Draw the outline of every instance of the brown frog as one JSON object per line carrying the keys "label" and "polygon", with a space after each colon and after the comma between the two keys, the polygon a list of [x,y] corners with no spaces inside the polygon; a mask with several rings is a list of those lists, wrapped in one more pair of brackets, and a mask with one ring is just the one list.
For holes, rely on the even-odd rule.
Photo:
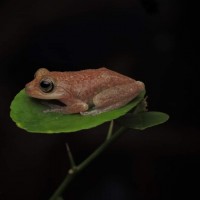
{"label": "brown frog", "polygon": [[136,97],[137,97],[139,93],[145,89],[144,83],[140,81],[135,80],[126,76],[106,68],[93,69],[89,69],[78,71],[73,71],[61,72],[53,71],[51,72],[44,68],[39,68],[35,74],[34,80],[29,83],[25,85],[25,92],[31,97],[48,100],[58,100],[67,106],[62,106],[50,107],[52,108],[45,111],[48,112],[61,112],[67,114],[75,113],[79,113],[83,115],[95,115],[121,107],[125,105]]}

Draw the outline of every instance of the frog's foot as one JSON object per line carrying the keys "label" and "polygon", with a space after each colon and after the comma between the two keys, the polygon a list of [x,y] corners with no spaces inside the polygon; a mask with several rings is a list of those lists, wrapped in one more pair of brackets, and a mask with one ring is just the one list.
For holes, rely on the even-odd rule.
{"label": "frog's foot", "polygon": [[128,102],[119,102],[115,104],[113,104],[113,105],[102,108],[95,108],[95,107],[91,110],[83,112],[80,112],[80,114],[86,116],[86,115],[90,115],[93,116],[98,115],[105,112],[113,110],[122,106],[126,103]]}
{"label": "frog's foot", "polygon": [[42,111],[45,113],[55,112],[58,113],[63,113],[63,108],[56,108],[52,109],[48,109]]}
{"label": "frog's foot", "polygon": [[83,112],[80,112],[81,115],[85,116],[89,115],[94,116],[99,114],[103,112],[102,111],[97,109],[92,110]]}

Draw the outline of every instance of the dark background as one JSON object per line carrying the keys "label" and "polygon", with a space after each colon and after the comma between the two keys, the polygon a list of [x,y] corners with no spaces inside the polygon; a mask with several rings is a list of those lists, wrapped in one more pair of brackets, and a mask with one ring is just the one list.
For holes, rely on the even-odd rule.
{"label": "dark background", "polygon": [[70,146],[78,163],[92,152],[105,139],[108,123],[96,128],[71,134],[45,135],[28,133],[16,127],[9,116],[9,106],[15,95],[32,79],[35,72],[39,67],[45,67],[51,70],[67,71],[106,66],[121,73],[145,82],[148,96],[149,110],[156,110],[165,112],[170,115],[170,120],[165,124],[143,131],[130,131],[122,137],[80,175],[76,178],[65,194],[65,199],[110,200],[155,199],[168,200],[187,198],[192,199],[200,199],[199,186],[200,151],[199,120],[199,58],[197,61],[197,29],[199,25],[196,6],[189,1],[173,0],[126,0],[122,1],[110,0],[83,1],[77,0],[61,1],[37,0],[22,1],[7,0],[0,3],[0,110],[0,200],[46,200],[63,179],[69,166],[65,145],[66,141]]}

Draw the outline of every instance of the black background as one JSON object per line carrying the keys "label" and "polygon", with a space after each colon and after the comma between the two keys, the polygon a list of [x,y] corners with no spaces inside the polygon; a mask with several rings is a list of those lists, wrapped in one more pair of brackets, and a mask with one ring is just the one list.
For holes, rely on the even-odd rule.
{"label": "black background", "polygon": [[64,177],[69,167],[65,146],[66,141],[70,146],[78,163],[92,152],[105,139],[108,123],[93,129],[70,134],[46,135],[28,133],[16,127],[9,116],[9,106],[15,95],[32,79],[35,72],[39,67],[45,67],[50,70],[67,71],[106,66],[111,69],[145,82],[148,96],[149,110],[156,110],[165,112],[170,115],[170,120],[165,124],[143,131],[130,131],[122,137],[80,175],[76,178],[65,194],[66,199],[108,200],[159,199],[165,200],[186,198],[191,199],[200,199],[199,188],[200,168],[199,145],[200,141],[199,132],[199,60],[197,56],[198,23],[196,5],[188,1],[175,0],[128,0],[120,1],[109,0],[83,1],[77,0],[71,1],[23,0],[19,1],[9,0],[0,3],[0,110],[0,200],[44,200],[48,198]]}

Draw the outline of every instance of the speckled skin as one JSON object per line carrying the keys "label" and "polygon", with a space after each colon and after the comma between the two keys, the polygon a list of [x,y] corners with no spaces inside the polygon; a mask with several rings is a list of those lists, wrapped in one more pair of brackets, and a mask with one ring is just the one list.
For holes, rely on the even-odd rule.
{"label": "speckled skin", "polygon": [[[47,112],[60,112],[68,114],[71,113],[80,113],[84,115],[94,115],[121,107],[129,102],[137,96],[145,87],[143,83],[118,73],[110,70],[106,68],[92,69],[83,70],[74,72],[57,72],[55,71],[51,72],[44,68],[41,68],[36,72],[34,80],[27,84],[26,85],[25,90],[28,95],[35,98],[42,99],[55,99],[60,101],[67,106],[58,107],[47,110]],[[47,79],[52,81],[54,85],[54,89],[48,93],[43,92],[40,87],[40,82],[45,79]],[[92,110],[88,109],[92,108]]]}

